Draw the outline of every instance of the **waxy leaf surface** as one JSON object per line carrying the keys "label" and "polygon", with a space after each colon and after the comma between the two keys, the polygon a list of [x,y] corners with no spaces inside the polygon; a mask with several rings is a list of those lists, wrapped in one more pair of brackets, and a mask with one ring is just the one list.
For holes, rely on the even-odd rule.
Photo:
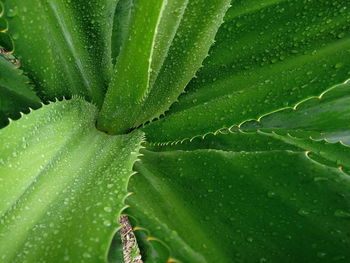
{"label": "waxy leaf surface", "polygon": [[106,262],[108,250],[113,236],[118,227],[118,216],[123,208],[127,192],[127,184],[142,141],[142,134],[138,132],[129,135],[109,136],[95,129],[96,107],[78,98],[67,101],[59,101],[45,106],[24,116],[0,131],[0,245],[0,258],[3,263],[28,262]]}
{"label": "waxy leaf surface", "polygon": [[338,169],[322,165],[308,158],[305,152],[280,151],[260,152],[228,152],[217,150],[196,150],[187,152],[177,151],[156,153],[145,151],[141,163],[136,163],[136,169],[139,173],[132,178],[129,189],[135,193],[126,201],[131,205],[127,212],[136,219],[136,229],[141,230],[140,239],[145,244],[163,244],[163,249],[169,252],[157,257],[149,255],[144,262],[165,262],[165,257],[187,262],[298,262],[330,262],[334,260],[341,262],[348,262],[350,255],[349,249],[350,241],[350,210],[349,201],[350,177]]}
{"label": "waxy leaf surface", "polygon": [[8,118],[12,118],[12,119],[20,117],[20,112],[28,112],[28,107],[36,108],[40,106],[40,100],[32,89],[29,83],[29,79],[23,75],[22,71],[18,69],[9,61],[0,55],[0,128],[8,124]]}
{"label": "waxy leaf surface", "polygon": [[350,11],[349,1],[343,0],[321,2],[317,0],[305,1],[294,0],[278,1],[243,1],[233,1],[231,8],[226,15],[224,23],[217,34],[216,41],[203,68],[198,74],[198,78],[194,79],[186,89],[187,91],[162,119],[152,123],[143,129],[148,133],[148,141],[165,143],[188,139],[233,126],[289,106],[293,106],[302,101],[313,96],[317,96],[326,90],[349,79],[350,43]]}
{"label": "waxy leaf surface", "polygon": [[93,0],[89,1],[75,0],[58,1],[54,0],[45,1],[33,0],[24,1],[18,0],[5,0],[4,16],[8,22],[8,34],[14,42],[14,52],[21,61],[23,68],[30,76],[45,99],[52,99],[77,94],[83,96],[101,106],[108,81],[110,77],[112,67],[111,50],[111,44],[112,26],[117,0]]}

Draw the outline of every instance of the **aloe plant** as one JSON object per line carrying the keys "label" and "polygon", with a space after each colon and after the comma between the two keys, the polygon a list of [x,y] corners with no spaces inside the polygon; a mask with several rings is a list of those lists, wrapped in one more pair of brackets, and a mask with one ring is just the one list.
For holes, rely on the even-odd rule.
{"label": "aloe plant", "polygon": [[63,0],[0,0],[0,44],[3,49],[20,61],[20,67],[16,66],[3,54],[0,59],[0,263],[26,262],[118,262],[118,217],[126,214],[132,223],[144,262],[350,262],[350,81],[350,2],[346,0],[321,1],[312,0]]}

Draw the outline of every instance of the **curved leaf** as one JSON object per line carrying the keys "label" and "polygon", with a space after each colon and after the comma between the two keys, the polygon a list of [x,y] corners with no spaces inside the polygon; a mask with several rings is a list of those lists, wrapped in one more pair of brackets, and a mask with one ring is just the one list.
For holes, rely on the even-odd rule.
{"label": "curved leaf", "polygon": [[294,133],[300,131],[306,133],[307,135],[312,134],[315,139],[326,139],[333,142],[341,141],[343,143],[350,145],[350,111],[349,107],[350,101],[350,82],[346,82],[345,84],[337,86],[325,92],[319,96],[305,101],[293,108],[289,108],[264,116],[260,117],[258,121],[252,121],[241,124],[241,128],[246,131],[259,129],[265,131],[271,130],[276,131],[294,131]]}
{"label": "curved leaf", "polygon": [[327,160],[333,162],[333,166],[344,166],[349,172],[350,164],[350,147],[349,134],[350,112],[348,106],[350,102],[350,81],[342,85],[336,86],[317,97],[304,101],[293,108],[288,108],[262,117],[257,121],[250,121],[242,124],[240,128],[246,132],[259,130],[259,132],[281,140],[289,144],[311,151],[313,156],[317,155],[322,158]]}
{"label": "curved leaf", "polygon": [[311,138],[299,138],[294,136],[289,133],[279,132],[266,133],[262,132],[264,134],[280,140],[284,142],[294,146],[299,147],[308,151],[311,158],[317,160],[330,166],[336,167],[340,169],[345,169],[346,173],[350,173],[350,147],[345,145],[341,143],[330,143],[326,141],[322,140],[318,141]]}
{"label": "curved leaf", "polygon": [[127,0],[119,0],[115,11],[113,26],[112,37],[112,61],[114,65],[120,52],[122,45],[122,43],[125,41],[128,31],[129,26],[130,28],[131,12],[133,4],[133,1]]}
{"label": "curved leaf", "polygon": [[[26,262],[106,262],[108,249],[118,225],[118,216],[124,205],[124,200],[127,194],[126,188],[142,138],[141,132],[120,136],[109,136],[96,130],[94,125],[97,111],[94,106],[75,97],[70,101],[55,102],[25,116],[0,131],[0,245],[0,261],[5,263]],[[80,118],[83,111],[85,118]]]}
{"label": "curved leaf", "polygon": [[294,146],[285,142],[281,142],[280,138],[273,138],[272,136],[259,133],[249,132],[249,133],[240,131],[242,130],[232,131],[222,131],[217,134],[208,134],[205,138],[201,138],[197,137],[190,141],[189,140],[184,142],[172,145],[160,145],[146,144],[146,149],[154,151],[171,151],[178,150],[189,151],[203,149],[211,149],[216,150],[240,152],[241,151],[247,152],[252,151],[266,151],[283,150],[302,151],[300,147]]}
{"label": "curved leaf", "polygon": [[24,2],[20,0],[5,0],[5,15],[8,21],[10,34],[15,44],[15,53],[21,61],[23,68],[31,77],[44,97],[50,99],[77,94],[87,97],[97,104],[101,106],[106,85],[109,80],[111,67],[111,40],[113,16],[117,0],[98,0],[86,1],[78,0],[50,1],[29,0]]}
{"label": "curved leaf", "polygon": [[[168,21],[164,17],[168,18],[173,12],[173,8],[183,8],[185,1],[150,0],[146,1],[136,1],[131,9],[129,28],[116,63],[115,72],[107,93],[101,115],[100,126],[105,130],[112,130],[116,133],[121,133],[131,128],[130,122],[134,121],[132,114],[132,109],[143,100],[150,88],[152,76],[157,73],[157,68],[162,65],[154,65],[154,61],[160,62],[157,56],[164,56],[176,30],[176,24],[168,28],[163,26],[163,20]],[[182,11],[175,19],[180,21]],[[165,39],[168,45],[162,46]],[[123,121],[128,123],[123,125]],[[159,35],[163,36],[160,39]]]}
{"label": "curved leaf", "polygon": [[9,52],[13,52],[14,47],[13,42],[11,38],[8,33],[8,24],[7,20],[3,17],[4,13],[4,9],[5,9],[3,4],[0,0],[0,47],[4,49]]}
{"label": "curved leaf", "polygon": [[16,119],[20,117],[20,112],[28,112],[29,107],[34,108],[40,107],[40,100],[32,90],[29,84],[29,79],[25,76],[24,76],[22,71],[16,68],[11,62],[7,61],[4,57],[0,55],[0,129],[8,123],[8,118]]}
{"label": "curved leaf", "polygon": [[144,129],[147,133],[148,139],[153,142],[171,142],[206,134],[223,128],[238,125],[247,120],[256,119],[263,115],[289,106],[293,106],[303,100],[317,95],[335,85],[343,82],[349,78],[350,58],[350,11],[349,1],[344,0],[332,1],[301,1],[297,0],[271,1],[240,0],[235,2],[226,16],[224,24],[218,32],[217,41],[197,78],[187,87],[187,91],[171,109],[167,114],[166,118],[153,122]]}
{"label": "curved leaf", "polygon": [[230,0],[221,0],[201,1],[189,1],[181,22],[165,59],[162,67],[154,84],[154,88],[149,92],[147,103],[144,103],[136,123],[139,125],[158,117],[168,110],[171,105],[177,100],[179,96],[184,90],[186,86],[195,75],[197,71],[202,65],[204,58],[208,56],[209,49],[214,42],[214,39],[218,29],[223,22],[223,18],[230,5]]}
{"label": "curved leaf", "polygon": [[263,131],[257,130],[242,131],[240,128],[235,130],[223,131],[216,135],[210,134],[204,138],[196,138],[191,141],[187,141],[173,145],[153,145],[147,144],[147,149],[159,152],[179,150],[190,151],[202,149],[212,149],[216,150],[240,152],[285,150],[296,151],[307,151],[309,157],[317,161],[336,168],[343,169],[350,174],[350,147],[339,142],[337,143],[313,139],[308,132],[296,132],[292,130]]}
{"label": "curved leaf", "polygon": [[131,29],[119,55],[116,67],[116,74],[109,89],[100,115],[98,124],[100,128],[112,133],[122,133],[162,114],[178,97],[200,66],[210,47],[224,15],[229,5],[230,0],[194,1],[180,1],[167,1],[163,0],[156,5],[151,1],[136,1],[135,7],[136,11],[130,23]]}
{"label": "curved leaf", "polygon": [[145,152],[141,163],[136,163],[136,168],[139,173],[131,179],[130,188],[135,194],[129,197],[127,201],[131,207],[126,211],[136,217],[140,226],[149,230],[148,238],[141,242],[148,243],[155,238],[162,240],[169,248],[171,257],[184,262],[297,262],[301,260],[305,262],[330,262],[335,259],[341,262],[348,262],[350,257],[349,247],[350,211],[349,200],[350,181],[348,175],[343,174],[341,170],[327,167],[310,160],[305,153],[296,153],[288,151],[256,152],[237,153],[211,150],[198,150],[190,152],[179,151],[158,153]]}

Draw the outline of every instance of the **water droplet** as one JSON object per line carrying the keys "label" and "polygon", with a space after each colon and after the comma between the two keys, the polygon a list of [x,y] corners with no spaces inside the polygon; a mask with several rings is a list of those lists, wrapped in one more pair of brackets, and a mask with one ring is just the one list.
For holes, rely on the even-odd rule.
{"label": "water droplet", "polygon": [[84,259],[85,258],[91,258],[91,255],[89,253],[85,252],[83,254]]}
{"label": "water droplet", "polygon": [[272,191],[268,191],[267,194],[268,197],[271,198],[277,195],[276,194],[276,193]]}
{"label": "water droplet", "polygon": [[349,218],[350,220],[350,213],[343,210],[336,210],[334,213],[335,216],[341,218]]}
{"label": "water droplet", "polygon": [[345,33],[343,32],[339,34],[336,36],[340,39],[344,38],[345,37]]}
{"label": "water droplet", "polygon": [[335,67],[337,69],[341,68],[344,64],[340,62],[336,64]]}
{"label": "water droplet", "polygon": [[304,209],[300,209],[298,212],[299,215],[304,216],[309,215],[309,212],[308,211]]}
{"label": "water droplet", "polygon": [[326,256],[326,253],[324,252],[317,252],[317,257],[322,258]]}
{"label": "water droplet", "polygon": [[110,207],[104,207],[104,211],[109,212],[109,213],[112,212],[112,208]]}
{"label": "water droplet", "polygon": [[111,221],[107,220],[106,219],[103,223],[104,225],[108,227],[111,226]]}

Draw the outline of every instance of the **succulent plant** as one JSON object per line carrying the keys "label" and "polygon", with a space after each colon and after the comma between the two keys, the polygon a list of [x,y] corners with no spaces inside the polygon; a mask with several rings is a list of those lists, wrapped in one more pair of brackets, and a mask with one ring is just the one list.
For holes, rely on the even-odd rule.
{"label": "succulent plant", "polygon": [[0,263],[121,262],[116,247],[120,242],[118,217],[126,214],[131,221],[144,262],[219,262],[350,262],[350,81],[350,2],[346,0],[41,0],[0,0],[0,47],[7,51],[0,58]]}

